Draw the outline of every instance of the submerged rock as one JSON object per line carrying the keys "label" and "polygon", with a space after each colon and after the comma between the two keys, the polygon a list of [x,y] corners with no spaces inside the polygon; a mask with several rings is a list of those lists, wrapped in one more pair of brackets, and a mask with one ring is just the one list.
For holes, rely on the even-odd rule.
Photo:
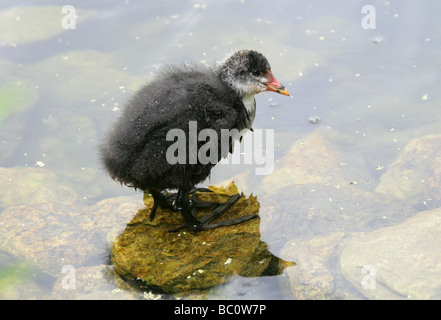
{"label": "submerged rock", "polygon": [[280,281],[286,297],[302,300],[307,299],[340,299],[345,297],[337,287],[337,281],[335,271],[335,264],[336,256],[340,251],[346,235],[342,232],[337,232],[322,236],[318,236],[309,240],[300,240],[293,242],[288,242],[281,251],[281,257],[295,260],[298,264],[296,268],[290,268],[286,270],[286,274],[289,281]]}
{"label": "submerged rock", "polygon": [[376,188],[376,192],[393,196],[415,205],[424,205],[430,208],[441,206],[441,189],[440,185],[441,179],[441,135],[430,135],[425,137],[411,140],[406,146],[396,160],[391,164],[386,172],[381,178],[380,183]]}
{"label": "submerged rock", "polygon": [[0,249],[0,300],[15,300],[19,299],[24,300],[41,299],[44,290],[41,285],[42,282],[48,281],[47,276],[41,273],[38,267],[29,262],[18,259],[7,252]]}
{"label": "submerged rock", "polygon": [[285,156],[281,158],[275,169],[274,173],[265,177],[263,184],[265,192],[271,192],[277,189],[296,184],[317,184],[341,186],[357,183],[365,189],[369,189],[368,185],[364,182],[372,181],[372,177],[365,168],[362,158],[348,148],[347,150],[342,150],[341,145],[347,144],[347,137],[340,135],[334,131],[324,128],[319,128],[310,134],[304,139],[297,140]]}
{"label": "submerged rock", "polygon": [[116,274],[111,266],[103,265],[79,268],[75,270],[75,282],[66,281],[66,277],[67,273],[60,275],[59,279],[56,280],[54,287],[49,299],[58,300],[97,300],[95,299],[104,300],[122,300],[120,299],[128,300],[139,299],[141,298],[140,294],[135,292]]}
{"label": "submerged rock", "polygon": [[270,245],[273,252],[282,258],[292,261],[296,261],[297,266],[286,271],[289,280],[289,288],[284,289],[289,298],[304,299],[336,299],[357,297],[356,293],[349,292],[341,286],[336,262],[347,238],[355,233],[373,230],[400,222],[416,212],[416,210],[393,198],[359,189],[357,185],[351,185],[347,187],[337,187],[319,184],[290,185],[269,195],[261,198],[262,239]]}
{"label": "submerged rock", "polygon": [[[17,6],[6,9],[0,11],[0,45],[16,46],[33,42],[46,40],[54,36],[61,34],[64,30],[60,22],[67,13],[62,14],[61,6],[39,6]],[[94,15],[96,11],[83,9],[77,9],[73,13],[76,19],[81,22]]]}
{"label": "submerged rock", "polygon": [[400,222],[418,211],[396,199],[384,195],[361,190],[356,185],[338,188],[333,186],[327,186],[320,184],[305,184],[288,186],[262,198],[261,218],[263,222],[262,227],[262,238],[275,246],[279,241],[282,245],[287,241],[294,241],[300,239],[309,239],[316,236],[339,232],[351,232],[368,231]]}
{"label": "submerged rock", "polygon": [[0,120],[1,128],[3,128],[3,124],[4,120],[13,114],[20,114],[24,111],[29,110],[35,103],[38,99],[38,92],[36,88],[28,81],[17,81],[18,83],[11,82],[0,86],[0,104],[2,107],[0,110]]}
{"label": "submerged rock", "polygon": [[340,265],[343,275],[366,297],[372,299],[399,299],[403,298],[420,299],[441,299],[441,275],[441,253],[438,246],[441,241],[441,208],[421,212],[398,225],[380,229],[353,239],[342,252],[340,260]]}
{"label": "submerged rock", "polygon": [[[25,80],[20,77],[13,80],[8,79],[4,79],[1,74],[0,83],[6,83],[0,86],[0,143],[0,165],[4,166],[7,165],[7,160],[13,155],[23,138],[23,131],[28,119],[26,112],[34,107],[39,97],[39,93],[35,86],[31,81]],[[2,65],[3,75],[13,73],[10,67]]]}
{"label": "submerged rock", "polygon": [[[179,232],[168,232],[173,228],[183,224],[183,219],[180,214],[159,208],[154,220],[150,222],[149,213],[154,201],[150,198],[145,199],[146,208],[138,211],[137,215],[130,222],[125,230],[113,243],[111,259],[116,271],[125,278],[133,280],[142,279],[147,286],[168,293],[178,293],[203,290],[228,281],[231,276],[238,275],[246,277],[255,277],[265,275],[279,275],[285,267],[293,264],[280,259],[269,252],[266,244],[260,240],[260,219],[255,219],[236,225],[204,231],[194,232],[183,229]],[[230,219],[248,214],[259,213],[259,204],[256,197],[251,195],[247,198],[243,196],[220,219]],[[226,189],[213,189],[213,193],[198,193],[198,198],[203,200],[224,202],[233,194],[237,193],[235,186],[231,185]]]}
{"label": "submerged rock", "polygon": [[34,263],[44,271],[53,276],[58,276],[66,265],[77,267],[102,264],[108,254],[107,250],[113,238],[120,233],[124,225],[133,214],[139,204],[128,198],[119,198],[103,200],[94,205],[86,207],[77,205],[71,202],[62,203],[58,202],[50,202],[32,205],[11,206],[1,213],[0,228],[0,248],[17,257]]}
{"label": "submerged rock", "polygon": [[68,186],[62,184],[56,174],[49,170],[42,168],[0,168],[0,180],[3,181],[3,189],[0,195],[0,208],[5,208],[11,206],[22,204],[30,205],[54,201],[73,201],[77,199],[76,193]]}

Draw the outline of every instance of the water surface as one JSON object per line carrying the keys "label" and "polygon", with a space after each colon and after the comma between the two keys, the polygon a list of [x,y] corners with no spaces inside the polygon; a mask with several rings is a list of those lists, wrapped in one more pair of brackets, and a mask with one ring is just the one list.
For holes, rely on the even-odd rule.
{"label": "water surface", "polygon": [[[380,182],[381,177],[411,139],[441,133],[439,105],[440,70],[439,65],[441,29],[438,15],[441,5],[438,1],[370,1],[376,10],[376,29],[365,29],[362,25],[364,1],[278,1],[151,1],[75,1],[78,18],[75,29],[61,29],[62,12],[58,1],[3,1],[0,5],[0,16],[3,21],[0,33],[0,109],[1,167],[6,169],[1,175],[10,182],[18,176],[23,177],[11,192],[5,190],[0,203],[1,209],[60,201],[71,201],[82,210],[90,210],[99,201],[121,196],[131,197],[138,206],[143,195],[111,181],[102,169],[97,154],[97,146],[129,97],[164,63],[190,61],[212,64],[233,49],[251,48],[266,54],[274,74],[290,90],[291,98],[266,92],[255,97],[259,108],[253,127],[275,130],[275,172],[282,167],[282,160],[297,141],[307,140],[314,131],[330,137],[334,149],[341,155],[339,161],[342,167],[350,168],[354,181],[347,177],[346,182],[361,186],[363,191],[373,192]],[[275,228],[262,226],[262,238],[276,254],[287,255],[286,246],[293,241],[309,241],[316,235],[331,235],[354,227],[343,222],[337,224],[324,221],[309,225],[307,234],[291,225],[286,208],[307,208],[320,205],[319,198],[298,197],[282,191],[274,194],[274,181],[264,186],[270,177],[254,175],[253,165],[220,165],[213,170],[209,183],[215,184],[245,175],[240,188],[258,195],[265,208],[279,206],[280,210],[272,213],[288,224],[284,230],[291,230],[291,235],[275,235]],[[255,279],[234,278],[230,283],[210,291],[208,297],[271,299],[298,298],[284,276]],[[54,297],[53,286],[59,279],[43,269],[37,281],[30,276],[33,267],[24,267],[14,283],[38,282],[29,289],[17,290],[8,298]],[[318,295],[309,298],[344,298],[344,292],[358,298],[366,297],[347,282],[341,280],[338,293]],[[8,245],[3,245],[5,268],[24,259],[8,251]],[[105,263],[99,253],[75,268]],[[366,203],[370,216],[381,215],[381,205]],[[366,217],[363,227],[352,231],[371,231],[378,226]],[[328,201],[335,196],[336,190],[322,193]],[[351,199],[343,195],[340,200],[351,208]],[[401,202],[399,206],[418,207],[413,203]],[[396,223],[413,213],[406,212]],[[263,219],[270,213],[260,212]],[[418,209],[426,209],[420,202]],[[319,157],[315,166],[321,166]]]}

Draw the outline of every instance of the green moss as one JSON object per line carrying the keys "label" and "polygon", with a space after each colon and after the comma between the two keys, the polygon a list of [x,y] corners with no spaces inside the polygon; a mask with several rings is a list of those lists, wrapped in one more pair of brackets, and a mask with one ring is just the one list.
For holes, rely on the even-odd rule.
{"label": "green moss", "polygon": [[19,285],[24,282],[30,280],[36,268],[30,266],[26,263],[16,263],[18,264],[10,265],[0,268],[0,296],[11,286]]}
{"label": "green moss", "polygon": [[[173,212],[159,208],[153,222],[149,218],[149,213],[153,204],[151,197],[145,195],[144,200],[146,208],[138,212],[121,235],[113,242],[111,257],[116,271],[126,278],[137,279],[143,279],[146,284],[170,293],[192,292],[206,289],[225,282],[232,276],[237,275],[248,277],[257,277],[261,275],[273,275],[280,274],[287,265],[284,261],[276,257],[269,252],[266,244],[260,240],[260,219],[254,219],[237,225],[196,232],[183,229],[177,232],[168,231],[182,224],[183,220],[179,213]],[[219,220],[230,219],[249,214],[258,214],[260,206],[255,196],[241,197]],[[230,196],[237,193],[236,185],[232,184],[226,188],[220,188],[210,187],[213,193],[198,193],[198,198],[207,201],[225,202]],[[207,208],[201,212],[199,217],[210,212]]]}

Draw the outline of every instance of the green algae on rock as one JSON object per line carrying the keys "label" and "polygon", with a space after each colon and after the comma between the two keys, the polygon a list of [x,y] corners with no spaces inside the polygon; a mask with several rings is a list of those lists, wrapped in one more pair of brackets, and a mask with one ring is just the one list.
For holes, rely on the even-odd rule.
{"label": "green algae on rock", "polygon": [[[21,143],[23,132],[22,132],[28,118],[26,112],[30,110],[35,105],[39,98],[39,94],[34,84],[27,80],[16,77],[15,81],[0,79],[0,82],[8,82],[0,86],[0,134],[1,138],[0,151],[0,163],[4,164],[4,161],[13,155],[17,147]],[[2,72],[8,74],[7,66],[4,70],[2,64]]]}
{"label": "green algae on rock", "polygon": [[[231,276],[238,275],[246,277],[255,277],[265,275],[279,275],[285,267],[295,264],[280,259],[269,252],[266,244],[260,240],[260,219],[255,219],[236,225],[209,230],[196,232],[185,230],[178,232],[169,232],[173,227],[181,225],[184,221],[178,213],[159,208],[154,220],[150,222],[149,213],[154,201],[149,196],[144,199],[147,208],[139,210],[136,216],[131,220],[122,234],[114,241],[111,252],[111,260],[115,267],[115,271],[125,278],[131,280],[142,279],[147,286],[166,293],[179,293],[204,290],[228,281]],[[259,204],[256,197],[251,195],[247,199],[244,195],[225,213],[222,219],[231,219],[248,214],[258,214]],[[232,184],[227,188],[215,188],[211,187],[212,193],[197,193],[200,200],[224,202],[232,194],[237,193],[237,188]]]}
{"label": "green algae on rock", "polygon": [[3,122],[6,118],[12,114],[21,112],[30,109],[35,103],[38,99],[38,91],[32,85],[29,81],[25,81],[21,80],[23,81],[11,82],[0,87],[0,122],[3,128]]}

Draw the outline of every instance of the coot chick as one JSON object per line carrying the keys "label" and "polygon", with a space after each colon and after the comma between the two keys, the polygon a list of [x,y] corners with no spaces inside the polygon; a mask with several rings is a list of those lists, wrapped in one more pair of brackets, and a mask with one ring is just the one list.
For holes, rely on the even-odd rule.
{"label": "coot chick", "polygon": [[[199,66],[177,65],[164,67],[151,82],[143,87],[129,100],[120,117],[100,148],[101,157],[105,167],[113,179],[130,187],[138,188],[153,195],[154,203],[150,216],[153,220],[158,206],[178,211],[182,214],[185,220],[185,226],[192,230],[205,230],[240,223],[258,216],[250,215],[216,223],[210,223],[239,199],[239,195],[231,197],[226,204],[206,203],[197,200],[193,187],[208,177],[213,166],[232,150],[231,140],[229,151],[221,153],[220,146],[215,161],[201,163],[197,156],[197,151],[191,150],[189,146],[190,122],[197,124],[197,135],[204,129],[214,130],[217,134],[219,147],[222,129],[237,130],[251,129],[255,114],[255,104],[254,95],[264,91],[271,91],[286,95],[290,94],[273,76],[269,62],[262,54],[252,50],[241,50],[231,54],[212,68]],[[167,157],[167,151],[174,142],[167,138],[167,133],[174,129],[178,129],[185,133],[186,141],[184,162],[171,163]],[[215,206],[211,214],[197,219],[197,208]],[[166,193],[165,189],[177,189],[177,194]],[[198,150],[206,142],[196,141]]]}

